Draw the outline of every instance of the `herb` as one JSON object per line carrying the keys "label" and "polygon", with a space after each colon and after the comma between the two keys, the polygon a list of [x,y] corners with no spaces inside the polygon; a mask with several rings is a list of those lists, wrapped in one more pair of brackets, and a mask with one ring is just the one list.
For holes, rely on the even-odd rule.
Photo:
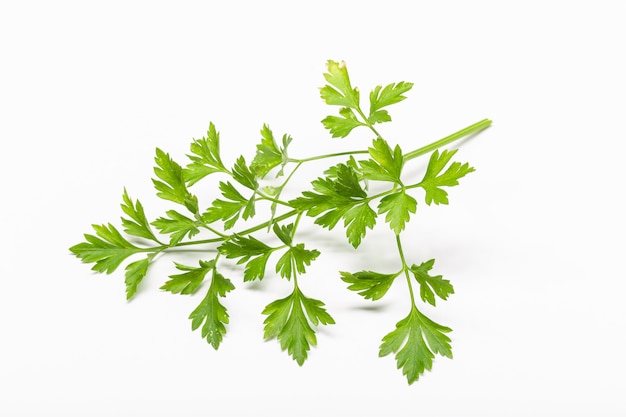
{"label": "herb", "polygon": [[[326,83],[321,89],[321,97],[328,105],[339,106],[338,114],[330,115],[321,121],[333,138],[345,138],[356,128],[369,129],[374,138],[366,149],[298,158],[290,156],[287,149],[293,138],[285,133],[279,141],[268,125],[262,126],[260,142],[250,163],[241,155],[230,168],[220,157],[220,134],[211,122],[206,136],[192,141],[186,166],[180,165],[161,149],[156,149],[153,183],[159,197],[174,203],[176,207],[150,222],[140,202],[131,198],[124,188],[122,199],[122,233],[112,224],[93,225],[94,234],[84,234],[84,242],[71,247],[70,251],[97,272],[113,273],[122,263],[134,259],[125,266],[126,297],[132,299],[158,254],[195,245],[210,245],[212,256],[192,266],[175,263],[178,273],[171,275],[161,288],[174,294],[193,294],[202,289],[207,293],[189,317],[193,330],[200,329],[202,337],[217,350],[226,334],[229,316],[222,299],[236,287],[220,271],[225,258],[243,266],[243,282],[260,281],[273,274],[286,279],[291,287],[285,297],[269,302],[263,311],[265,339],[278,339],[281,347],[300,365],[304,363],[312,346],[317,344],[316,327],[335,323],[322,301],[305,295],[298,284],[310,265],[320,257],[319,251],[300,239],[298,232],[302,216],[312,217],[317,225],[330,229],[342,224],[349,244],[357,249],[377,222],[385,222],[395,237],[400,267],[394,271],[338,272],[349,289],[372,301],[382,299],[398,277],[404,277],[409,286],[410,308],[408,315],[397,323],[396,328],[382,338],[379,356],[393,355],[410,385],[431,368],[435,354],[452,358],[450,329],[430,319],[419,310],[415,294],[424,302],[435,306],[437,298],[444,300],[454,293],[452,283],[433,273],[434,259],[408,265],[401,238],[421,199],[428,205],[449,204],[447,188],[458,185],[460,179],[475,170],[466,163],[451,162],[457,150],[438,150],[444,146],[488,127],[492,122],[486,119],[424,147],[407,152],[385,140],[377,130],[378,125],[392,121],[387,108],[405,99],[414,84],[401,82],[376,87],[371,91],[366,111],[363,106],[360,91],[351,84],[346,65],[331,60],[327,62]],[[287,201],[280,197],[303,164],[339,159],[297,197]],[[218,195],[207,208],[201,208],[193,186],[209,176],[219,176]],[[430,157],[423,179],[403,177],[406,162],[429,153]],[[385,191],[373,194],[367,185],[374,181],[381,184]],[[259,180],[271,180],[273,185],[261,187]],[[261,210],[266,216],[257,222]]]}

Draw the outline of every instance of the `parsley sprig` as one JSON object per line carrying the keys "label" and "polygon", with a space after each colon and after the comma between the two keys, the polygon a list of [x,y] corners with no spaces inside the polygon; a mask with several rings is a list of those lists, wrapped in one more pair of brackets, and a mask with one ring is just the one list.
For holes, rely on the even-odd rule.
{"label": "parsley sprig", "polygon": [[[432,366],[435,355],[452,358],[450,328],[433,321],[418,308],[420,301],[435,306],[437,299],[446,300],[454,291],[452,284],[441,276],[432,274],[434,259],[413,263],[406,260],[401,238],[421,199],[427,205],[449,204],[448,189],[459,184],[459,180],[475,170],[469,164],[453,161],[456,150],[440,149],[462,138],[487,128],[492,122],[486,119],[421,148],[404,152],[398,144],[392,145],[378,132],[377,126],[392,121],[388,107],[403,101],[414,84],[403,81],[375,87],[368,96],[367,108],[363,107],[360,90],[352,86],[345,63],[329,60],[324,77],[327,83],[320,90],[321,97],[329,106],[339,106],[338,114],[326,116],[322,122],[333,138],[345,138],[356,128],[368,129],[374,137],[365,149],[294,158],[288,152],[292,137],[287,134],[276,136],[267,124],[260,129],[260,141],[250,163],[242,155],[230,166],[221,159],[220,134],[214,124],[210,122],[206,136],[192,141],[186,165],[181,165],[160,149],[156,149],[153,184],[159,197],[172,203],[174,207],[152,221],[148,220],[143,205],[123,190],[121,231],[110,223],[93,225],[94,234],[84,234],[84,241],[71,247],[70,251],[97,272],[111,274],[125,262],[126,298],[133,298],[158,254],[199,245],[212,246],[211,256],[191,266],[174,262],[177,273],[170,275],[160,289],[175,294],[189,295],[204,290],[205,295],[189,316],[193,330],[199,329],[202,336],[214,349],[218,349],[227,331],[230,316],[222,300],[236,287],[221,271],[225,259],[243,267],[242,282],[261,281],[271,274],[283,278],[292,285],[284,297],[270,302],[263,310],[265,339],[277,339],[282,347],[300,366],[305,362],[312,346],[317,345],[316,328],[336,323],[322,301],[304,294],[299,285],[309,266],[320,257],[320,251],[301,241],[298,231],[302,216],[312,217],[317,225],[330,230],[341,224],[349,244],[356,250],[378,222],[385,222],[395,237],[400,267],[395,271],[342,271],[338,274],[351,290],[368,300],[376,301],[384,297],[395,281],[403,275],[408,285],[410,304],[408,315],[396,324],[396,328],[382,338],[379,356],[393,355],[410,385]],[[284,200],[281,196],[303,164],[338,159],[295,198]],[[217,197],[205,208],[201,207],[193,187],[208,176],[218,176]],[[403,176],[406,162],[430,153],[424,176],[419,181]],[[371,192],[370,182],[380,183],[382,191]],[[261,182],[273,183],[262,187]]]}

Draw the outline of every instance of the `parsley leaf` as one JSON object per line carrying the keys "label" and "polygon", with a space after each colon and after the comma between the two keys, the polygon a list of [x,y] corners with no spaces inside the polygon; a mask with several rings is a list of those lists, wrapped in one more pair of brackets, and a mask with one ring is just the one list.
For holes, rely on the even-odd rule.
{"label": "parsley leaf", "polygon": [[158,192],[157,194],[160,198],[178,203],[183,205],[194,214],[198,212],[198,204],[197,197],[193,195],[188,191],[181,166],[172,159],[168,154],[157,147],[155,161],[157,165],[154,169],[155,174],[160,180],[152,179],[153,183]]}
{"label": "parsley leaf", "polygon": [[142,204],[137,200],[135,204],[128,195],[126,189],[124,189],[123,200],[121,207],[124,213],[131,218],[122,217],[121,220],[124,227],[124,232],[130,235],[147,239],[160,243],[158,239],[155,236],[145,215]]}
{"label": "parsley leaf", "polygon": [[266,306],[262,314],[269,316],[264,320],[264,339],[279,338],[282,350],[286,350],[301,367],[307,358],[310,347],[317,344],[315,332],[311,326],[334,324],[334,320],[323,307],[324,303],[315,299],[305,297],[297,287],[289,296],[275,301]]}
{"label": "parsley leaf", "polygon": [[321,121],[325,128],[329,130],[333,138],[341,137],[342,138],[348,136],[353,129],[360,126],[368,126],[358,120],[352,109],[345,107],[338,110],[341,117],[337,116],[327,116]]}
{"label": "parsley leaf", "polygon": [[309,266],[313,260],[315,260],[321,253],[317,250],[309,250],[305,249],[304,244],[300,243],[291,247],[281,256],[276,265],[276,272],[280,274],[284,278],[290,279],[294,276],[295,272],[301,274],[305,273],[305,266]]}
{"label": "parsley leaf", "polygon": [[407,98],[403,94],[410,90],[413,85],[412,83],[402,82],[389,84],[383,88],[380,86],[376,86],[374,90],[372,90],[369,97],[370,101],[370,107],[368,121],[372,124],[391,121],[391,118],[386,110],[380,110],[385,107],[399,102]]}
{"label": "parsley leaf", "polygon": [[452,330],[433,321],[413,307],[408,316],[396,324],[396,329],[383,337],[378,356],[382,357],[394,352],[398,369],[402,368],[402,372],[407,378],[408,383],[411,384],[418,380],[425,370],[431,370],[435,353],[452,359],[451,342],[447,334]]}
{"label": "parsley leaf", "polygon": [[330,105],[336,105],[353,108],[359,108],[359,91],[351,85],[345,62],[339,63],[335,61],[329,60],[327,64],[328,73],[324,73],[325,80],[329,83],[320,89],[320,94],[323,100]]}
{"label": "parsley leaf", "polygon": [[338,164],[332,172],[332,176],[317,179],[312,182],[314,191],[304,191],[301,196],[289,202],[294,207],[306,212],[308,216],[317,217],[315,223],[332,230],[343,217],[346,234],[349,241],[355,248],[359,246],[368,228],[372,229],[376,221],[376,213],[369,206],[366,193],[360,185],[358,176],[352,166],[345,164]]}
{"label": "parsley leaf", "polygon": [[191,238],[199,233],[198,222],[181,214],[174,210],[168,210],[166,214],[168,218],[161,217],[151,223],[162,233],[167,234],[171,234],[170,239],[170,245],[176,245],[187,236]]}
{"label": "parsley leaf", "polygon": [[[282,150],[278,145],[273,134],[268,125],[264,125],[261,130],[262,142],[256,146],[257,150],[254,158],[250,165],[250,171],[260,178],[264,178],[272,169],[280,165],[284,166],[287,161],[286,147],[291,141],[291,137],[284,135],[282,141],[284,147]],[[282,175],[283,171],[282,169],[277,175],[278,176]]]}
{"label": "parsley leaf", "polygon": [[340,116],[328,116],[322,120],[323,125],[329,130],[333,138],[340,137],[346,137],[354,128],[368,125],[358,120],[354,110],[362,114],[360,107],[360,97],[358,89],[352,87],[350,81],[346,66],[344,62],[340,63],[330,60],[327,63],[328,72],[323,75],[328,83],[320,89],[321,98],[329,105],[337,105],[342,107],[339,111]]}
{"label": "parsley leaf", "polygon": [[92,225],[97,235],[87,234],[84,235],[86,242],[80,243],[71,247],[70,250],[73,253],[85,263],[94,263],[92,270],[99,272],[112,273],[127,258],[132,255],[143,251],[141,248],[137,247],[124,238],[116,228],[112,224],[106,225]]}
{"label": "parsley leaf", "polygon": [[205,297],[189,317],[192,321],[192,330],[196,330],[202,325],[201,334],[213,348],[217,350],[223,339],[226,329],[225,325],[229,323],[229,316],[226,309],[219,301],[219,297],[225,297],[226,293],[231,291],[235,288],[231,281],[213,269],[211,284]]}
{"label": "parsley leaf", "polygon": [[442,279],[442,275],[432,276],[428,273],[432,268],[434,264],[434,258],[419,265],[412,265],[409,270],[414,274],[415,278],[420,285],[420,295],[423,301],[435,306],[435,295],[444,300],[451,294],[454,294],[454,290],[452,285],[449,280]]}
{"label": "parsley leaf", "polygon": [[413,197],[407,194],[404,189],[402,191],[387,195],[381,199],[378,208],[378,213],[381,214],[387,213],[385,220],[389,223],[392,230],[398,235],[405,227],[405,223],[410,220],[410,214],[416,212],[417,202]]}
{"label": "parsley leaf", "polygon": [[275,234],[285,245],[289,246],[293,245],[292,244],[294,229],[294,225],[295,224],[291,223],[286,225],[281,226],[274,223],[273,230]]}
{"label": "parsley leaf", "polygon": [[206,176],[213,173],[218,172],[229,173],[221,161],[220,152],[219,135],[213,123],[210,123],[206,137],[194,141],[190,147],[191,155],[187,155],[192,162],[183,170],[183,175],[189,186],[194,184]]}
{"label": "parsley leaf", "polygon": [[366,299],[377,300],[383,297],[387,292],[395,279],[400,273],[390,274],[386,274],[370,271],[361,271],[353,274],[348,272],[340,272],[341,278],[344,282],[349,283],[348,289],[357,292]]}
{"label": "parsley leaf", "polygon": [[402,151],[398,145],[392,150],[388,143],[382,138],[373,139],[372,146],[368,150],[372,159],[369,160],[359,161],[362,169],[364,178],[372,180],[386,181],[401,184],[400,178],[402,169],[404,163]]}
{"label": "parsley leaf", "polygon": [[193,294],[199,287],[204,280],[207,273],[215,269],[215,260],[205,261],[199,260],[199,267],[192,267],[177,263],[175,263],[177,269],[184,272],[180,274],[170,275],[168,280],[160,289],[176,294]]}
{"label": "parsley leaf", "polygon": [[146,275],[152,259],[154,255],[150,255],[145,258],[131,263],[126,266],[125,273],[126,297],[128,301],[136,294],[138,286]]}
{"label": "parsley leaf", "polygon": [[357,248],[366,234],[367,229],[373,229],[376,223],[377,213],[366,203],[361,204],[356,204],[351,207],[343,214],[344,222],[344,226],[346,226],[346,235],[350,244],[355,248]]}
{"label": "parsley leaf", "polygon": [[342,169],[342,165],[347,165],[352,168],[356,176],[359,181],[363,180],[363,176],[358,164],[354,156],[350,156],[350,158],[344,163],[340,163],[336,165],[331,166],[323,172],[327,178],[333,179],[337,179],[339,175],[339,171]]}
{"label": "parsley leaf", "polygon": [[248,188],[254,191],[258,188],[258,184],[256,176],[246,164],[245,158],[241,155],[237,160],[233,168],[232,173],[233,178],[238,182]]}
{"label": "parsley leaf", "polygon": [[223,243],[218,249],[220,253],[225,255],[228,259],[239,258],[237,264],[246,263],[244,274],[244,281],[250,281],[258,278],[260,280],[264,278],[267,263],[270,256],[275,249],[271,247],[251,236],[246,237],[234,234],[231,239]]}
{"label": "parsley leaf", "polygon": [[225,200],[221,199],[217,199],[212,202],[212,206],[202,215],[202,219],[209,223],[219,220],[224,221],[224,229],[227,230],[232,228],[241,215],[244,220],[254,216],[255,212],[255,195],[248,199],[241,195],[237,189],[229,182],[220,182],[219,187]]}
{"label": "parsley leaf", "polygon": [[440,187],[446,186],[448,187],[458,185],[458,180],[467,174],[476,171],[466,163],[453,162],[443,174],[440,174],[457,150],[449,151],[445,150],[440,153],[436,149],[432,154],[424,177],[419,185],[426,191],[425,200],[427,205],[430,205],[433,201],[436,205],[441,204],[448,204],[448,193]]}

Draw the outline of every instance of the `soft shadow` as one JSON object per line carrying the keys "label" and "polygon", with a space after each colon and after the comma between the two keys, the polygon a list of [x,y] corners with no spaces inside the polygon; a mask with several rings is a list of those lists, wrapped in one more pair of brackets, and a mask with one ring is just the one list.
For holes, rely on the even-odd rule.
{"label": "soft shadow", "polygon": [[246,284],[246,289],[249,290],[258,292],[262,291],[266,289],[266,287],[262,282],[258,280],[253,280],[255,281],[248,281],[244,284]]}
{"label": "soft shadow", "polygon": [[381,312],[386,310],[389,308],[389,304],[385,303],[376,303],[378,304],[364,305],[355,305],[348,308],[350,310],[362,311],[375,312]]}

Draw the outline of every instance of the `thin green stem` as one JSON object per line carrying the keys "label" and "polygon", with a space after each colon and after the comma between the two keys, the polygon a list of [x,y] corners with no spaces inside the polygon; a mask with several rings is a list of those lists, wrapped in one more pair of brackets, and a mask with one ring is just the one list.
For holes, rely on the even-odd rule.
{"label": "thin green stem", "polygon": [[[246,235],[262,229],[266,227],[273,222],[278,222],[289,218],[299,213],[299,210],[292,210],[282,215],[277,217],[271,221],[267,221],[259,224],[255,226],[236,233],[239,235]],[[205,244],[216,243],[221,242],[225,240],[230,237],[225,238],[218,238],[199,240],[193,241],[181,242],[176,245],[177,247],[182,246],[188,246]],[[149,248],[144,251],[150,251],[159,248]],[[165,249],[169,248],[169,246],[166,246]]]}
{"label": "thin green stem", "polygon": [[397,191],[397,190],[396,186],[399,185],[394,183],[394,184],[393,188],[383,192],[381,192],[375,195],[369,196],[368,196],[362,200],[368,202],[369,202],[376,199],[393,193]]}
{"label": "thin green stem", "polygon": [[229,236],[225,234],[220,232],[217,230],[209,226],[204,222],[200,222],[202,223],[201,226],[205,228],[215,234],[221,237],[222,238],[226,238]]}
{"label": "thin green stem", "polygon": [[303,161],[299,161],[280,187],[281,191],[283,191],[282,190],[300,167],[302,165]]}
{"label": "thin green stem", "polygon": [[263,200],[265,200],[270,201],[274,203],[283,205],[289,207],[293,207],[287,202],[274,197],[269,196],[257,190],[256,189],[256,194]]}
{"label": "thin green stem", "polygon": [[303,214],[303,212],[298,212],[297,215],[296,219],[294,223],[294,227],[293,227],[291,239],[292,239],[292,241],[295,236],[296,231]]}
{"label": "thin green stem", "polygon": [[287,177],[283,182],[278,188],[278,194],[277,192],[276,198],[280,197],[280,195],[285,187],[286,185],[290,180],[298,169],[299,169],[303,162],[301,161],[297,163],[297,164]]}
{"label": "thin green stem", "polygon": [[[303,162],[298,162],[297,164],[280,186],[276,188],[278,190],[275,197],[276,201],[274,201],[270,208],[270,218],[267,223],[267,227],[268,231],[269,231],[273,224],[275,219],[274,218],[276,211],[277,204],[281,201],[279,198],[283,191],[285,187],[290,180],[298,169],[299,169]],[[289,202],[285,204],[290,207]]]}
{"label": "thin green stem", "polygon": [[294,159],[290,158],[289,161],[292,162],[296,162],[301,163],[314,161],[329,158],[342,156],[346,156],[358,154],[366,154],[370,153],[366,150],[360,150],[356,151],[348,151],[336,153],[320,155],[318,156],[302,159]]}
{"label": "thin green stem", "polygon": [[300,288],[298,286],[297,275],[298,275],[296,267],[296,262],[294,258],[292,256],[291,263],[291,268],[293,272],[293,277],[294,291],[296,291]]}
{"label": "thin green stem", "polygon": [[404,272],[406,277],[410,295],[412,306],[415,306],[415,299],[412,284],[409,273],[409,268],[406,262],[399,234],[396,234],[396,241],[401,260],[402,264],[402,268]]}
{"label": "thin green stem", "polygon": [[489,119],[485,119],[450,135],[430,144],[408,153],[404,155],[404,160],[406,161],[428,153],[448,144],[485,129],[491,125],[492,121]]}
{"label": "thin green stem", "polygon": [[[267,221],[260,224],[237,233],[239,235],[246,235],[262,229],[266,227],[267,227],[268,224],[272,222],[272,221]],[[281,221],[294,216],[295,215],[299,213],[298,210],[293,209],[295,210],[293,210],[275,218],[273,222],[276,222]]]}
{"label": "thin green stem", "polygon": [[363,118],[364,124],[366,126],[375,134],[377,138],[381,138],[382,140],[382,137],[379,133],[369,121],[360,107],[357,107],[356,109],[360,116]]}

